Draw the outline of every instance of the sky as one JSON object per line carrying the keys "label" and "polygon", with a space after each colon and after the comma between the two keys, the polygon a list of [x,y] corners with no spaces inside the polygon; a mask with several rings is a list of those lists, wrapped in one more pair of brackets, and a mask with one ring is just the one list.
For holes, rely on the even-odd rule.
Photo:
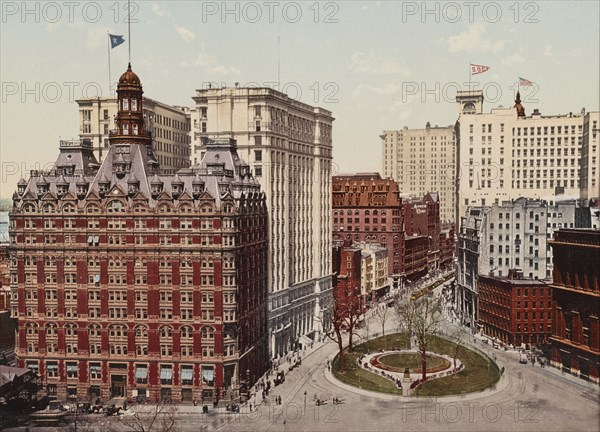
{"label": "sky", "polygon": [[269,86],[286,92],[290,97],[331,110],[335,119],[333,131],[334,172],[380,171],[380,137],[383,130],[424,127],[428,120],[433,126],[454,124],[458,112],[454,98],[457,89],[468,90],[470,64],[486,65],[489,71],[471,76],[472,89],[483,89],[486,99],[484,110],[514,104],[515,83],[519,77],[532,81],[534,85],[520,90],[528,114],[535,108],[547,115],[599,110],[600,53],[599,1],[490,2],[332,1],[261,1],[255,2],[131,1],[131,36],[127,24],[127,1],[108,1],[38,2],[2,1],[0,29],[0,79],[2,86],[0,117],[0,197],[11,197],[18,180],[32,169],[47,167],[57,158],[59,140],[77,138],[79,131],[77,98],[109,95],[108,32],[126,37],[127,43],[110,50],[112,83],[127,67],[129,41],[133,70],[140,76],[146,96],[174,105],[193,106],[192,95],[207,83]]}

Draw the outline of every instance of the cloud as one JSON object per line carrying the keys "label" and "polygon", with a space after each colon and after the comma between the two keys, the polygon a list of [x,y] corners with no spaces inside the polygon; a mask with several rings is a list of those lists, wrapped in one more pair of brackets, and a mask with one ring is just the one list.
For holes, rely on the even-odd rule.
{"label": "cloud", "polygon": [[91,49],[95,49],[103,45],[107,46],[108,42],[108,35],[105,28],[93,27],[87,31],[86,39],[85,41],[87,48]]}
{"label": "cloud", "polygon": [[502,59],[502,64],[506,65],[507,66],[511,66],[517,64],[521,64],[525,62],[525,59],[522,54],[522,50],[519,50],[519,52],[512,54],[507,56]]}
{"label": "cloud", "polygon": [[544,55],[550,57],[553,55],[553,49],[552,45],[547,45],[545,49]]}
{"label": "cloud", "polygon": [[[203,68],[209,73],[224,75],[240,75],[241,71],[235,67],[227,66],[219,64],[217,60],[214,56],[200,52],[195,60],[192,65]],[[182,63],[181,66],[190,66],[190,64],[186,63]]]}
{"label": "cloud", "polygon": [[160,7],[161,6],[156,3],[153,3],[151,7],[151,9],[157,16],[162,17],[167,15],[171,15],[166,11]]}
{"label": "cloud", "polygon": [[447,40],[449,47],[449,52],[453,53],[460,52],[491,52],[495,53],[503,50],[505,46],[505,40],[499,40],[493,41],[490,39],[484,39],[483,35],[485,32],[484,24],[478,23],[469,26],[468,30],[453,36],[450,36]]}
{"label": "cloud", "polygon": [[175,28],[176,31],[182,39],[186,42],[190,42],[195,39],[196,35],[195,33],[183,27],[177,26]]}
{"label": "cloud", "polygon": [[395,83],[386,83],[380,86],[375,86],[365,83],[361,83],[353,90],[352,95],[353,98],[359,98],[363,92],[368,92],[373,93],[379,95],[392,95],[398,93],[402,88],[401,84]]}
{"label": "cloud", "polygon": [[349,69],[355,72],[374,75],[395,74],[406,77],[410,74],[410,70],[399,63],[389,58],[386,58],[382,55],[367,54],[362,52],[356,52],[352,54]]}

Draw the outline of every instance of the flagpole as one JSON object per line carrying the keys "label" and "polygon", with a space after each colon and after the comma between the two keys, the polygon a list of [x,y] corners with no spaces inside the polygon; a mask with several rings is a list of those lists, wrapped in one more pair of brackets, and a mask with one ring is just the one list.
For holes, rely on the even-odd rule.
{"label": "flagpole", "polygon": [[279,89],[280,83],[280,38],[279,35],[277,40],[278,42],[277,49],[278,67],[278,90],[281,90]]}
{"label": "flagpole", "polygon": [[128,15],[127,13],[128,19],[128,36],[129,58],[129,65],[131,62],[131,37],[130,26],[131,22],[130,15],[130,0],[128,0],[128,11],[127,9]]}
{"label": "flagpole", "polygon": [[469,62],[469,93],[471,90],[471,85],[472,73],[472,69],[470,61]]}
{"label": "flagpole", "polygon": [[111,81],[112,83],[111,72],[111,57],[110,53],[111,49],[110,35],[109,30],[107,30],[107,34],[108,38],[107,37],[108,47],[108,70],[109,80],[108,93],[108,97],[112,97]]}

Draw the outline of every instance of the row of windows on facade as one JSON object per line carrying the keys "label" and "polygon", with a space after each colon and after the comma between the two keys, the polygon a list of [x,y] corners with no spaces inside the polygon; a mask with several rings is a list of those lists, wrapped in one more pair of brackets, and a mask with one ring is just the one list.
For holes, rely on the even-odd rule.
{"label": "row of windows on facade", "polygon": [[[75,213],[78,209],[74,204],[66,203],[59,207],[49,203],[45,204],[39,208],[36,204],[32,203],[23,204],[22,213],[38,213],[39,210],[43,213],[55,213],[59,212],[66,213]],[[191,213],[195,210],[194,206],[187,204],[173,205],[165,203],[161,203],[157,208],[158,213]],[[104,207],[107,213],[116,213],[128,211],[128,207],[117,200],[114,200]],[[87,213],[94,214],[103,213],[103,208],[95,204],[87,204],[83,210]],[[204,204],[199,207],[200,213],[206,214],[210,214],[217,211],[214,206],[208,204]],[[136,204],[133,208],[133,212],[146,213],[149,209],[148,204]],[[80,186],[78,193],[86,194],[88,190],[88,185]],[[229,212],[233,212],[234,207],[229,205]],[[22,193],[26,191],[23,188]],[[223,211],[227,210],[225,206]]]}
{"label": "row of windows on facade", "polygon": [[[193,308],[180,308],[179,314],[173,314],[173,308],[161,307],[159,311],[159,318],[163,320],[169,320],[177,318],[183,321],[191,321],[198,319],[205,321],[214,321],[215,317],[213,309],[202,309],[200,315],[195,315]],[[127,308],[112,307],[108,308],[108,314],[101,314],[101,307],[89,307],[87,310],[88,319],[107,318],[118,320],[125,320],[133,317],[127,314]],[[236,309],[223,309],[223,322],[236,322]],[[64,319],[76,319],[80,318],[75,307],[65,307]],[[49,306],[45,308],[45,318],[59,318],[58,307]],[[148,309],[144,307],[136,307],[134,315],[136,319],[148,319]],[[38,307],[27,307],[25,311],[25,317],[30,318],[39,317]]]}
{"label": "row of windows on facade", "polygon": [[[128,298],[128,290],[122,290],[108,289],[108,300],[111,302],[119,302],[126,303]],[[177,298],[180,304],[193,303],[194,291],[179,291]],[[135,290],[135,305],[140,306],[148,301],[148,292]],[[46,287],[43,291],[45,300],[53,301],[58,301],[58,290]],[[101,302],[101,290],[87,289],[87,297],[90,302]],[[174,301],[173,291],[169,290],[161,290],[159,299],[161,303]],[[77,300],[77,289],[64,289],[64,301],[69,302]],[[207,304],[214,303],[214,292],[200,292],[202,304]],[[224,304],[233,304],[236,300],[236,292],[222,292],[223,300]],[[38,289],[25,289],[26,302],[38,300]]]}
{"label": "row of windows on facade", "polygon": [[[177,255],[167,258],[161,258],[158,260],[160,268],[172,268],[173,262],[178,262],[180,269],[193,269],[193,261],[196,261],[198,257],[191,258],[184,256]],[[61,261],[65,267],[75,267],[79,261],[73,256],[61,256],[47,256],[39,259],[44,263],[45,267],[56,267],[57,258]],[[120,256],[108,258],[106,257],[102,258],[108,262],[108,267],[125,267],[128,261]],[[216,257],[223,263],[223,268],[230,270],[235,267],[235,257],[225,255]],[[36,267],[38,263],[38,259],[34,256],[27,256],[23,259],[25,267]],[[87,263],[89,267],[100,267],[101,257],[88,256]],[[214,263],[212,259],[201,259],[201,268],[208,269],[214,268]],[[147,267],[147,261],[144,257],[130,261],[134,262],[136,267]],[[11,266],[17,266],[17,260],[15,256],[11,260]],[[96,276],[97,279],[92,282],[99,282],[99,276]],[[147,275],[139,275],[143,278]]]}
{"label": "row of windows on facade", "polygon": [[[126,269],[122,269],[123,273],[118,274],[110,273],[107,278],[108,284],[115,285],[127,285],[127,280]],[[63,284],[68,285],[73,285],[77,284],[77,273],[63,273]],[[192,273],[180,275],[179,280],[179,285],[184,286],[190,286],[194,285]],[[159,273],[159,285],[169,285],[173,283],[172,273]],[[25,272],[24,283],[29,285],[38,283],[38,277],[37,273]],[[200,277],[200,285],[214,285],[214,274],[202,274]],[[55,272],[47,272],[44,279],[47,284],[58,284],[58,274]],[[224,275],[222,279],[223,286],[236,286],[236,281],[235,275]],[[137,274],[135,277],[135,283],[139,285],[143,285],[147,283],[147,274]],[[100,275],[93,275],[88,275],[88,284],[100,284]],[[13,273],[13,282],[18,282],[18,277],[16,273]]]}
{"label": "row of windows on facade", "polygon": [[[141,245],[149,244],[170,245],[174,244],[189,245],[194,245],[194,236],[178,235],[178,242],[173,242],[173,235],[160,235],[158,243],[154,242],[149,242],[148,239],[154,237],[150,235],[136,235],[134,238],[134,244]],[[127,245],[126,236],[108,236],[106,244],[113,245]],[[199,238],[201,246],[210,246],[216,244],[213,236],[202,236]],[[103,244],[100,240],[100,236],[88,236],[86,245],[98,247]],[[235,237],[231,236],[223,236],[221,246],[226,247],[236,246]],[[56,235],[45,235],[43,238],[43,244],[50,245],[58,244]],[[38,235],[26,235],[24,244],[37,244]],[[63,243],[67,244],[82,243],[77,241],[77,236],[68,236],[63,236]],[[262,237],[257,233],[249,233],[249,239]],[[16,234],[11,237],[12,244],[16,244]]]}
{"label": "row of windows on facade", "polygon": [[[100,338],[103,331],[107,332],[110,338],[122,339],[127,340],[128,334],[127,327],[122,325],[110,325],[103,329],[99,324],[92,324],[82,331],[86,332],[90,339]],[[182,339],[193,339],[194,331],[191,326],[182,326],[177,330],[168,325],[164,325],[159,328],[158,333],[161,339],[171,339],[174,332],[178,331]],[[209,325],[205,325],[201,327],[200,333],[202,341],[214,341],[215,337],[215,328]],[[64,325],[65,339],[77,339],[79,329],[77,324],[67,324]],[[58,337],[59,326],[55,323],[47,323],[44,327],[45,336],[50,339]],[[136,325],[134,331],[137,340],[148,338],[149,330],[145,325]],[[39,327],[37,323],[25,323],[27,337],[39,335]]]}
{"label": "row of windows on facade", "polygon": [[[179,377],[181,385],[193,385],[193,375],[194,365],[179,365],[180,371]],[[173,365],[169,364],[160,364],[159,369],[160,383],[169,385],[173,384]],[[214,385],[214,365],[201,365],[201,378],[202,384],[210,387]],[[135,363],[135,376],[136,384],[148,384],[148,370],[149,366],[146,364]],[[88,375],[91,380],[102,380],[102,363],[90,362],[88,365]],[[59,362],[50,360],[45,363],[46,372],[45,377],[48,379],[59,378]],[[78,378],[79,370],[79,366],[77,362],[72,362],[66,361],[65,366],[66,378]],[[39,363],[35,360],[26,360],[26,367],[39,374]],[[113,368],[113,365],[108,366]]]}

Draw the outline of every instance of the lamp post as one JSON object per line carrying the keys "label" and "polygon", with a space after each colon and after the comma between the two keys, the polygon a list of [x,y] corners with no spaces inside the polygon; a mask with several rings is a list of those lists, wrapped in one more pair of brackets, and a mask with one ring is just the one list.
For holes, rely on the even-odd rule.
{"label": "lamp post", "polygon": [[304,394],[304,413],[306,413],[306,408],[307,396],[307,392],[305,389]]}

